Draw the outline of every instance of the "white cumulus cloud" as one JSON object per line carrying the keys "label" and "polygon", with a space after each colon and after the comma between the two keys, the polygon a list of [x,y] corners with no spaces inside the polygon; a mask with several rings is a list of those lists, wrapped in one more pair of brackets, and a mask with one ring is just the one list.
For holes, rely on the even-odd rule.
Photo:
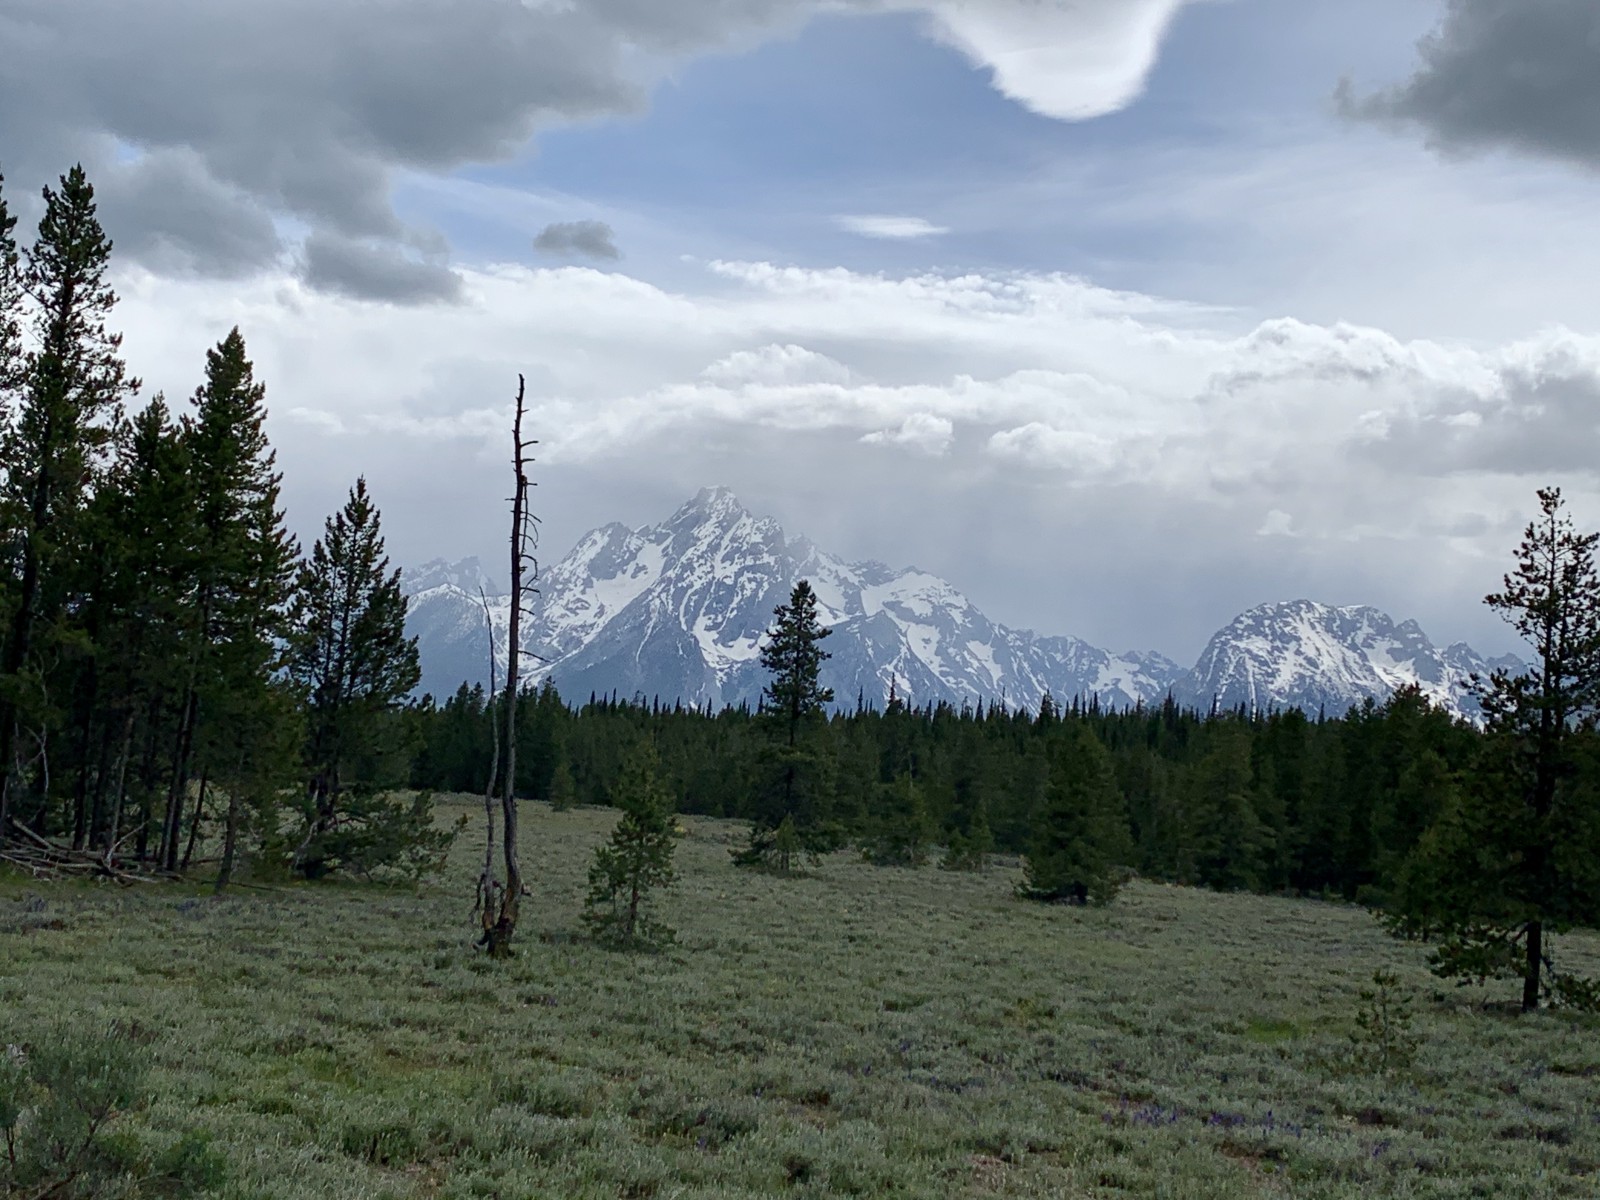
{"label": "white cumulus cloud", "polygon": [[936,0],[926,6],[935,36],[963,52],[977,65],[989,69],[996,89],[1029,109],[1052,118],[1079,121],[1116,112],[1136,99],[1157,59],[1163,37],[1185,0]]}

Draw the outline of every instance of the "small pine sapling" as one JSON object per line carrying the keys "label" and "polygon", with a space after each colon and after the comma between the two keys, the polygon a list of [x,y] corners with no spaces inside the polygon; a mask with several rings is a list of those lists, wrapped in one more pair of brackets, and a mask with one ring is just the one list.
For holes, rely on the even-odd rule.
{"label": "small pine sapling", "polygon": [[674,931],[653,917],[650,900],[654,890],[671,885],[674,877],[673,858],[679,833],[671,801],[660,781],[657,754],[648,743],[634,752],[625,764],[612,800],[622,813],[608,842],[597,848],[589,874],[589,891],[583,919],[598,942],[621,947],[662,947],[675,939]]}
{"label": "small pine sapling", "polygon": [[1420,1039],[1412,1030],[1411,998],[1402,990],[1399,977],[1391,972],[1380,969],[1372,975],[1372,986],[1361,990],[1359,994],[1362,1004],[1356,1015],[1356,1028],[1351,1034],[1350,1060],[1353,1068],[1364,1073],[1388,1075],[1410,1068],[1420,1044]]}

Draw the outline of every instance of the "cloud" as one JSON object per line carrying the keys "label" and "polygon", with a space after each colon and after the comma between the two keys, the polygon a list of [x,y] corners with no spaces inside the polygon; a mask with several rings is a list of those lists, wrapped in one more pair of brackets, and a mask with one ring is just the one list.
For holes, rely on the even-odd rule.
{"label": "cloud", "polygon": [[701,372],[701,378],[721,386],[736,388],[748,385],[774,386],[808,384],[848,384],[853,376],[848,368],[827,356],[794,344],[772,344],[753,350],[740,350],[717,360]]}
{"label": "cloud", "polygon": [[[1139,487],[1175,497],[1254,505],[1250,529],[1272,508],[1295,513],[1297,530],[1329,534],[1392,518],[1392,492],[1333,486],[1350,471],[1386,476],[1494,470],[1519,479],[1600,460],[1579,437],[1600,359],[1600,342],[1573,334],[1486,350],[1395,338],[1378,330],[1277,319],[1251,324],[1220,313],[1204,325],[1185,307],[1052,275],[881,275],[718,262],[705,290],[673,290],[586,268],[462,270],[460,304],[447,310],[373,312],[280,284],[226,310],[273,345],[280,365],[291,371],[297,407],[330,415],[352,429],[381,425],[395,436],[494,438],[510,378],[537,365],[532,397],[549,462],[597,465],[677,431],[704,437],[734,429],[830,432],[867,444],[943,451],[968,429],[977,470],[1026,470],[1060,487]],[[406,294],[414,283],[359,254],[327,255],[347,273],[338,286],[361,297]],[[169,286],[142,276],[126,292],[150,316]],[[354,376],[329,360],[338,345],[362,346]]]}
{"label": "cloud", "polygon": [[1434,145],[1453,152],[1502,148],[1600,168],[1600,7],[1591,0],[1450,0],[1440,26],[1418,45],[1421,62],[1413,76],[1398,87],[1360,98],[1348,83],[1340,88],[1340,104],[1350,116],[1419,126]]}
{"label": "cloud", "polygon": [[1389,414],[1360,446],[1361,452],[1386,466],[1439,476],[1491,473],[1520,477],[1561,476],[1596,477],[1600,472],[1600,342],[1558,331],[1488,356],[1475,386],[1440,389],[1408,409]]}
{"label": "cloud", "polygon": [[614,232],[609,224],[596,220],[549,223],[534,239],[534,247],[542,252],[557,255],[572,255],[599,259],[616,260],[622,256],[615,242]]}
{"label": "cloud", "polygon": [[896,240],[911,240],[940,235],[949,232],[947,228],[936,225],[920,217],[884,215],[842,215],[835,219],[839,227],[849,232],[872,238]]}
{"label": "cloud", "polygon": [[976,65],[990,70],[995,88],[1040,115],[1076,122],[1106,115],[1135,101],[1155,63],[1164,34],[1187,0],[998,0],[978,4],[965,0],[938,0],[926,6],[934,36],[963,52]]}
{"label": "cloud", "polygon": [[284,249],[270,214],[237,189],[215,181],[195,153],[182,148],[155,152],[105,169],[96,179],[97,199],[105,223],[116,231],[115,252],[170,274],[236,278],[252,274],[276,262]]}
{"label": "cloud", "polygon": [[130,366],[154,389],[182,395],[195,385],[207,346],[240,323],[268,393],[291,513],[312,534],[360,469],[378,489],[397,560],[496,553],[509,401],[518,372],[527,372],[548,546],[558,554],[595,523],[657,520],[708,480],[727,480],[749,502],[840,553],[920,564],[969,589],[999,620],[1180,654],[1242,608],[1278,594],[1383,604],[1443,636],[1477,638],[1476,599],[1494,586],[1538,485],[1559,483],[1600,521],[1600,339],[1566,332],[1482,347],[1398,338],[1376,329],[1223,314],[1049,274],[876,274],[724,261],[673,289],[586,267],[460,269],[461,303],[423,308],[356,303],[283,274],[245,282],[168,278],[129,268],[117,280]]}
{"label": "cloud", "polygon": [[311,287],[354,299],[406,305],[454,301],[461,296],[461,277],[444,265],[408,257],[391,243],[343,237],[316,231],[306,239],[300,279]]}
{"label": "cloud", "polygon": [[[375,4],[310,0],[9,0],[0,11],[6,70],[0,73],[0,138],[8,179],[31,191],[80,158],[97,179],[113,174],[128,151],[149,158],[149,166],[131,173],[116,235],[150,268],[224,277],[270,267],[277,253],[263,220],[319,235],[348,245],[389,243],[403,251],[425,233],[396,212],[392,192],[405,179],[446,179],[465,166],[511,160],[548,127],[643,110],[653,87],[687,57],[749,44],[799,27],[819,12],[927,11],[933,32],[994,71],[996,86],[1036,110],[1074,119],[1119,108],[1135,96],[1177,0],[680,0],[669,3],[574,3],[558,0],[387,0]],[[152,203],[155,182],[178,177],[196,197],[182,226]],[[437,269],[409,273],[443,292],[445,279]],[[307,276],[339,284],[350,272]]]}
{"label": "cloud", "polygon": [[911,413],[896,427],[877,431],[864,435],[859,439],[863,444],[901,447],[932,457],[941,457],[949,451],[954,435],[954,424],[949,418],[925,413]]}
{"label": "cloud", "polygon": [[1266,515],[1257,532],[1257,537],[1293,537],[1297,536],[1293,528],[1293,517],[1280,509],[1272,509]]}

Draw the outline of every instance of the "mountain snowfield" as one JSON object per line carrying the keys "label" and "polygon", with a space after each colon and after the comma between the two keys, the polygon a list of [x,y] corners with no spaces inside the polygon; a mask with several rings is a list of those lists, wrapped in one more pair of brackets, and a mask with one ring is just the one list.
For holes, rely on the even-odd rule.
{"label": "mountain snowfield", "polygon": [[[1265,708],[1295,705],[1336,715],[1369,696],[1381,701],[1400,685],[1415,682],[1437,702],[1467,716],[1476,713],[1466,676],[1492,667],[1464,644],[1437,651],[1413,621],[1398,625],[1377,609],[1297,601],[1254,608],[1217,633],[1192,671],[1155,652],[1110,653],[1071,636],[1044,636],[995,624],[948,582],[914,568],[895,570],[877,562],[846,563],[750,512],[725,488],[707,488],[661,524],[634,530],[616,523],[592,531],[560,562],[544,569],[523,632],[524,672],[533,682],[551,678],[564,696],[578,702],[593,693],[717,705],[757,700],[765,677],[758,661],[762,636],[798,579],[809,579],[818,597],[820,619],[832,630],[823,677],[841,705],[883,704],[891,689],[908,701],[1036,707],[1046,691],[1060,701],[1093,696],[1112,707],[1161,702],[1169,693],[1185,705]],[[443,699],[465,681],[488,683],[489,645],[485,608],[494,632],[497,678],[504,680],[510,600],[493,589],[476,559],[451,564],[439,559],[403,575],[410,602],[408,629],[420,639],[424,690]]]}
{"label": "mountain snowfield", "polygon": [[1381,701],[1403,685],[1417,685],[1432,703],[1473,719],[1480,713],[1470,682],[1472,674],[1487,677],[1497,666],[1519,671],[1523,664],[1513,657],[1486,660],[1464,642],[1437,649],[1414,620],[1397,624],[1390,616],[1371,606],[1337,607],[1305,600],[1263,605],[1240,615],[1213,636],[1193,670],[1174,685],[1173,694],[1181,703],[1194,706],[1245,707],[1251,710],[1297,706],[1312,714],[1341,715],[1368,697]]}

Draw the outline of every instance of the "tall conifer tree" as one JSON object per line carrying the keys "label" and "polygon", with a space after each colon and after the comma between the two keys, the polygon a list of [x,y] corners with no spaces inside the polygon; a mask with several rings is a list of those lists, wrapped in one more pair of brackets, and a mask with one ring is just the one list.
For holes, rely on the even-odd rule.
{"label": "tall conifer tree", "polygon": [[379,514],[361,477],[341,511],[327,519],[324,533],[298,571],[287,657],[289,674],[307,693],[307,834],[298,863],[307,876],[318,876],[351,857],[365,825],[376,789],[394,782],[384,772],[384,743],[395,732],[394,712],[420,679],[416,639],[405,636],[406,601],[401,590],[399,569],[390,569],[381,533]]}
{"label": "tall conifer tree", "polygon": [[1528,525],[1503,589],[1484,600],[1525,639],[1533,653],[1532,670],[1514,675],[1501,669],[1480,686],[1487,731],[1477,767],[1456,796],[1445,793],[1444,810],[1411,857],[1389,925],[1399,935],[1437,940],[1432,966],[1439,975],[1464,979],[1521,978],[1523,1009],[1535,1009],[1546,995],[1600,1009],[1600,984],[1557,974],[1547,935],[1600,922],[1600,781],[1596,777],[1597,725],[1600,721],[1600,574],[1596,562],[1597,534],[1578,532],[1557,488],[1539,491],[1540,515]]}
{"label": "tall conifer tree", "polygon": [[67,603],[63,586],[69,565],[81,551],[79,517],[113,435],[123,400],[139,386],[127,374],[120,353],[121,337],[106,324],[117,298],[105,279],[112,247],[98,220],[93,189],[80,165],[61,178],[59,189],[44,188],[45,210],[34,247],[21,259],[20,282],[32,303],[33,347],[21,363],[21,400],[0,441],[0,460],[7,464],[0,501],[0,521],[18,577],[0,664],[0,837],[23,781],[18,766],[22,721],[40,719],[45,704],[35,660],[38,641]]}
{"label": "tall conifer tree", "polygon": [[[194,504],[187,452],[164,398],[158,395],[127,424],[115,466],[89,508],[89,552],[80,567],[94,578],[83,586],[90,597],[82,615],[93,653],[79,688],[87,704],[82,717],[85,746],[94,738],[99,746],[97,777],[89,787],[90,755],[79,764],[82,783],[76,799],[75,840],[99,846],[114,845],[124,821],[127,766],[136,733],[153,742],[152,720],[167,709],[165,699],[182,691],[183,633],[187,620],[192,550],[190,532]],[[150,808],[150,796],[141,794],[141,811]]]}
{"label": "tall conifer tree", "polygon": [[[15,236],[17,217],[11,214],[4,193],[4,176],[0,173],[0,429],[4,425],[16,398],[16,393],[21,381],[23,305],[19,252]],[[0,475],[6,474],[6,469],[0,465]]]}
{"label": "tall conifer tree", "polygon": [[1113,899],[1120,886],[1119,870],[1130,864],[1133,848],[1124,805],[1109,752],[1081,721],[1070,721],[1051,745],[1049,781],[1044,805],[1036,819],[1025,862],[1025,880],[1020,892],[1029,899],[1102,905]]}
{"label": "tall conifer tree", "polygon": [[735,857],[743,865],[766,864],[789,870],[793,844],[813,857],[838,846],[839,834],[828,822],[824,806],[829,790],[825,749],[820,743],[825,732],[824,707],[833,700],[833,691],[820,685],[820,666],[830,657],[820,644],[832,631],[820,625],[816,595],[807,580],[795,584],[789,602],[774,610],[775,621],[761,650],[761,663],[771,676],[762,696],[761,719],[768,733],[768,746],[757,767],[755,818],[749,846]]}
{"label": "tall conifer tree", "polygon": [[[281,708],[265,691],[285,621],[296,548],[285,529],[278,501],[281,480],[265,432],[265,386],[257,381],[237,326],[207,355],[205,383],[196,391],[183,437],[193,495],[190,593],[187,607],[187,666],[162,841],[166,867],[177,867],[183,811],[198,746],[208,751],[203,769],[212,774],[234,771],[239,760],[252,758],[248,743]],[[252,695],[262,708],[258,715],[246,698]]]}

